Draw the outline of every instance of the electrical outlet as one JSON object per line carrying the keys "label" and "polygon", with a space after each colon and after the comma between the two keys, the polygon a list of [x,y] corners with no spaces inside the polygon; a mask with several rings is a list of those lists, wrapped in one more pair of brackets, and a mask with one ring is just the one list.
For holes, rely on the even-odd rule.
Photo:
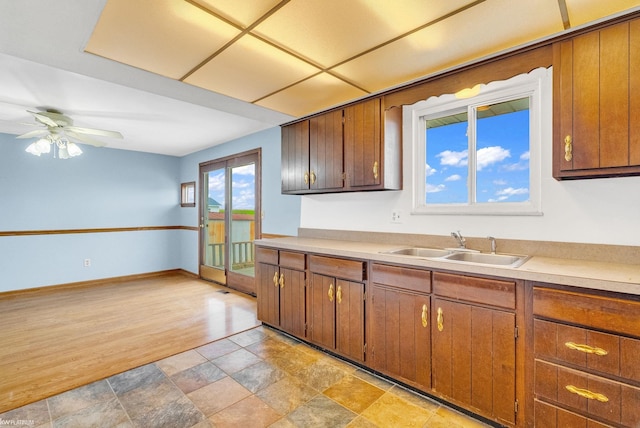
{"label": "electrical outlet", "polygon": [[84,267],[90,267],[91,265],[91,259],[87,258],[88,259],[84,259]]}
{"label": "electrical outlet", "polygon": [[400,210],[393,210],[391,216],[391,222],[394,223],[402,223],[403,221],[404,216],[402,211]]}

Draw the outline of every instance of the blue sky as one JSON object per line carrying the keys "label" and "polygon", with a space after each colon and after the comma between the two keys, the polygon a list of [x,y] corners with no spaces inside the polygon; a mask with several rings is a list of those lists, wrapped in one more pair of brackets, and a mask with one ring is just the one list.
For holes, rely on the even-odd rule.
{"label": "blue sky", "polygon": [[[255,209],[255,164],[232,168],[232,201],[233,209]],[[209,197],[214,199],[223,206],[225,202],[225,169],[219,169],[209,173]]]}
{"label": "blue sky", "polygon": [[[520,202],[529,200],[529,109],[480,119],[477,126],[477,202]],[[467,203],[468,152],[467,123],[464,122],[427,129],[426,178],[426,203]]]}

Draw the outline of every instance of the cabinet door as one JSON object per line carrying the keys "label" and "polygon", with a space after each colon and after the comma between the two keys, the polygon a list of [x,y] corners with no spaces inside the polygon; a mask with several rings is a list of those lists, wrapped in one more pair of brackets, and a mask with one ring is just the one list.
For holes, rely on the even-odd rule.
{"label": "cabinet door", "polygon": [[289,269],[281,268],[279,281],[280,291],[280,297],[279,301],[280,309],[280,325],[282,329],[298,337],[305,337],[305,309],[306,305],[305,294],[305,272]]}
{"label": "cabinet door", "polygon": [[515,420],[515,314],[441,299],[434,299],[432,318],[433,342],[433,388],[437,393],[451,398],[484,415],[513,424]]}
{"label": "cabinet door", "polygon": [[313,342],[329,349],[335,349],[335,305],[336,289],[335,278],[315,273],[311,273],[310,286],[309,307],[308,311],[310,319],[309,338]]}
{"label": "cabinet door", "polygon": [[282,193],[299,193],[309,189],[309,121],[307,120],[282,127],[281,165],[281,189]]}
{"label": "cabinet door", "polygon": [[369,319],[371,323],[369,344],[371,344],[371,366],[375,369],[395,377],[398,377],[416,386],[426,389],[431,389],[431,340],[429,320],[430,300],[429,296],[404,292],[397,290],[379,287],[374,284],[371,288],[371,300],[372,306]]}
{"label": "cabinet door", "polygon": [[382,154],[381,125],[381,98],[376,98],[346,107],[344,111],[345,120],[344,127],[345,167],[347,173],[348,187],[353,188],[375,186],[381,186],[383,174],[382,167],[383,163]]}
{"label": "cabinet door", "polygon": [[270,325],[278,327],[280,323],[279,280],[279,271],[277,266],[265,263],[258,263],[257,276],[257,309],[258,319]]}
{"label": "cabinet door", "polygon": [[364,285],[360,283],[342,280],[336,280],[336,297],[335,301],[336,305],[336,350],[340,353],[355,360],[363,362],[365,358],[364,349],[365,342],[364,331]]}
{"label": "cabinet door", "polygon": [[337,190],[342,189],[344,181],[343,178],[343,114],[342,109],[317,116],[310,119],[309,123],[309,142],[310,152],[309,156],[310,170],[310,190]]}
{"label": "cabinet door", "polygon": [[636,122],[640,117],[640,106],[636,96],[632,96],[634,90],[640,89],[640,77],[635,74],[640,68],[640,55],[635,51],[640,48],[640,20],[618,24],[555,44],[554,63],[556,67],[554,104],[555,124],[554,174],[557,178],[640,174],[640,140],[636,135],[640,127]]}

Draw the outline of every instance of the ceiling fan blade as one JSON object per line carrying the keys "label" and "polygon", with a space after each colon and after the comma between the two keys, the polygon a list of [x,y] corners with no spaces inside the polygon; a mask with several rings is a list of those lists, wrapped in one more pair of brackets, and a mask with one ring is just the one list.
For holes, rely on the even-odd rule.
{"label": "ceiling fan blade", "polygon": [[55,121],[50,118],[49,117],[37,112],[29,111],[27,111],[31,114],[39,121],[44,124],[48,126],[54,127],[58,127],[58,125]]}
{"label": "ceiling fan blade", "polygon": [[33,130],[20,135],[15,138],[17,138],[21,139],[32,138],[36,137],[43,136],[49,133],[50,132],[46,129],[36,129],[38,130]]}
{"label": "ceiling fan blade", "polygon": [[104,130],[89,128],[85,128],[73,126],[66,126],[64,131],[71,131],[77,134],[84,134],[95,135],[113,138],[118,138],[122,139],[123,137],[121,133],[116,131],[112,131]]}
{"label": "ceiling fan blade", "polygon": [[76,140],[80,143],[84,144],[88,144],[97,147],[102,147],[106,145],[106,143],[97,140],[89,137],[85,135],[79,134],[73,131],[67,129],[65,132],[66,136]]}

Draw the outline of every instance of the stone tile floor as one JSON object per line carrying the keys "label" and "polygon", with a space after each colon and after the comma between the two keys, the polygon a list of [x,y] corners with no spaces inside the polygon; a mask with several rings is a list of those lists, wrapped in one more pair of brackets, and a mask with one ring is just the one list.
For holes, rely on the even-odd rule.
{"label": "stone tile floor", "polygon": [[421,427],[474,428],[486,425],[328,355],[269,328],[258,327],[206,345],[25,406],[0,415],[0,425],[13,425],[34,427],[166,427],[170,428],[243,427],[257,428],[262,427]]}

